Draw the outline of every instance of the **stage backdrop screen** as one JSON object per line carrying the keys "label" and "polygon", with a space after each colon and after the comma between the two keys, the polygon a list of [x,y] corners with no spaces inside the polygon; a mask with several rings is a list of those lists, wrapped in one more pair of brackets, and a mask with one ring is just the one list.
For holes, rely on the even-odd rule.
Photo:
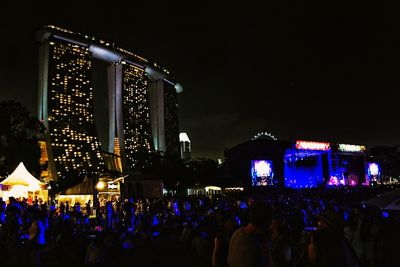
{"label": "stage backdrop screen", "polygon": [[271,160],[252,160],[251,163],[251,169],[252,185],[255,186],[272,186],[274,185],[273,176],[274,176],[273,171],[273,165]]}

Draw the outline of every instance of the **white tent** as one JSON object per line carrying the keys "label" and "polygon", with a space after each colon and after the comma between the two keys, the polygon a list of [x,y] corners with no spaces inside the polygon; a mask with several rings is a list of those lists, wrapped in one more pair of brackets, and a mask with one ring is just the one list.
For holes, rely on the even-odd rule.
{"label": "white tent", "polygon": [[[4,180],[0,183],[3,188],[3,195],[18,197],[28,197],[28,192],[33,192],[42,191],[43,183],[42,183],[32,175],[28,172],[23,163],[21,162],[11,175]],[[4,188],[8,188],[5,191]]]}
{"label": "white tent", "polygon": [[395,190],[393,191],[388,192],[375,196],[375,197],[363,202],[365,204],[371,205],[379,208],[383,210],[400,210],[400,190]]}

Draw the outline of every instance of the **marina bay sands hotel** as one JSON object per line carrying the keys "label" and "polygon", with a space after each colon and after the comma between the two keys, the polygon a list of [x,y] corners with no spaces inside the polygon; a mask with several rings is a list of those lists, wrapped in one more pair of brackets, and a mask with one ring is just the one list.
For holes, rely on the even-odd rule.
{"label": "marina bay sands hotel", "polygon": [[[80,175],[97,175],[104,171],[104,155],[103,151],[120,155],[122,168],[126,172],[143,168],[153,152],[171,156],[179,155],[179,138],[177,94],[183,91],[182,85],[178,84],[169,71],[155,63],[106,41],[53,26],[47,26],[37,33],[37,38],[41,43],[39,53],[39,117],[46,126],[46,146],[49,170],[53,179],[64,177],[70,172]],[[107,70],[108,108],[107,124],[109,130],[107,136],[108,144],[101,146],[94,117],[94,91],[92,79],[94,58],[108,64]]]}

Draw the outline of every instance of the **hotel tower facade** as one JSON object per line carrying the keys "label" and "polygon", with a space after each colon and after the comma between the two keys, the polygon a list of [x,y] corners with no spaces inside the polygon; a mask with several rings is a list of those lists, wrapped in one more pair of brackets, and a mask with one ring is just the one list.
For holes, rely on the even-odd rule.
{"label": "hotel tower facade", "polygon": [[[91,176],[98,175],[104,171],[103,151],[114,153],[116,140],[122,160],[122,166],[125,173],[143,168],[150,163],[150,153],[169,154],[179,156],[179,133],[177,99],[177,94],[183,91],[182,87],[166,69],[131,52],[118,47],[113,43],[53,26],[47,26],[37,33],[37,37],[41,44],[39,51],[39,117],[46,125],[46,147],[51,178],[57,180],[70,174]],[[108,63],[108,120],[107,147],[100,145],[95,119],[94,104],[94,90],[92,80],[94,58]]]}

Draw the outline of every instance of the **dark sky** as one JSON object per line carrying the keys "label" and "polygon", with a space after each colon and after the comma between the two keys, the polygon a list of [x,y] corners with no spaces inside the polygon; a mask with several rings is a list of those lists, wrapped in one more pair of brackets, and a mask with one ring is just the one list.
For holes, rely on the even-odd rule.
{"label": "dark sky", "polygon": [[178,4],[171,1],[115,1],[81,1],[8,1],[2,3],[0,21],[0,100],[13,99],[22,102],[31,112],[36,112],[37,98],[37,70],[38,45],[34,37],[35,31],[45,24],[52,24],[112,41],[125,48],[165,66],[173,72],[185,89],[179,97],[180,128],[190,136],[194,156],[221,158],[226,148],[247,140],[259,131],[269,131],[281,139],[302,139],[366,144],[371,145],[400,143],[399,109],[400,67],[400,28],[398,7],[390,2],[294,0],[274,1],[201,1],[183,1]]}

